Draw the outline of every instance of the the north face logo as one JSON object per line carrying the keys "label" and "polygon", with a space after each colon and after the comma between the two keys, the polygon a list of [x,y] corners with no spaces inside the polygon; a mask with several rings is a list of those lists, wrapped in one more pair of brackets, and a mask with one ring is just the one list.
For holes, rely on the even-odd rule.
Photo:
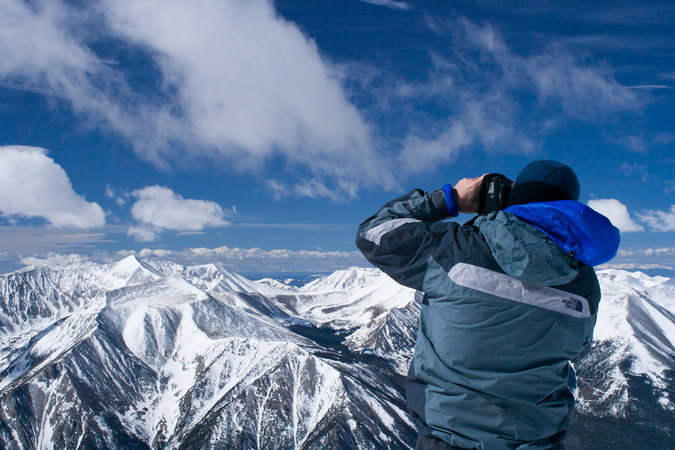
{"label": "the north face logo", "polygon": [[566,308],[577,311],[578,312],[582,312],[583,310],[583,306],[582,302],[578,300],[573,298],[569,298],[567,299],[563,298],[562,301],[564,304]]}

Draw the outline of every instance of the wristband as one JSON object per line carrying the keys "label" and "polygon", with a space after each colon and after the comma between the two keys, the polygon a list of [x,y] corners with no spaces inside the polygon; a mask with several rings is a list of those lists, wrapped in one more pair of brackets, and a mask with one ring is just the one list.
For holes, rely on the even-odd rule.
{"label": "wristband", "polygon": [[452,185],[448,184],[443,185],[443,189],[447,206],[447,212],[450,217],[456,217],[459,213],[457,204],[454,197]]}

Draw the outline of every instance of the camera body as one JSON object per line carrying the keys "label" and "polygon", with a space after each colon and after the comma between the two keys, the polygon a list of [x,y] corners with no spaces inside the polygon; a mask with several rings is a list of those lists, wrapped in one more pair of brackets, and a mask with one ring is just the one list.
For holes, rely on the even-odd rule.
{"label": "camera body", "polygon": [[514,182],[501,174],[493,173],[484,176],[479,197],[479,214],[483,215],[495,211],[503,210],[507,203],[508,197],[513,186]]}

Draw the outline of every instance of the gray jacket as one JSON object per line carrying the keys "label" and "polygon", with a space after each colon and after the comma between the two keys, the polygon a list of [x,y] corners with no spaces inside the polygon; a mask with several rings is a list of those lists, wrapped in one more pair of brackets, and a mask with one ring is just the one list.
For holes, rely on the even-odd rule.
{"label": "gray jacket", "polygon": [[547,449],[562,441],[570,422],[574,399],[567,384],[574,371],[569,363],[591,339],[600,297],[599,285],[593,268],[578,261],[537,227],[508,212],[501,211],[482,216],[462,226],[455,222],[441,222],[448,214],[443,190],[428,192],[414,190],[387,204],[359,227],[356,244],[368,260],[400,283],[424,293],[416,347],[407,382],[407,400],[409,409],[424,433],[441,439],[454,446],[487,450],[516,449]]}

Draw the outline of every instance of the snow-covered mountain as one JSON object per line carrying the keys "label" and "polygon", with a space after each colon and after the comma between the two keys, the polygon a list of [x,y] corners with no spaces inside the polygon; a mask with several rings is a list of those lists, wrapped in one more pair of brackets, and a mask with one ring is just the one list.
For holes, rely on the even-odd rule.
{"label": "snow-covered mountain", "polygon": [[[649,277],[644,274],[613,270],[598,271],[602,295],[593,344],[575,360],[579,387],[576,418],[571,435],[566,441],[567,448],[675,449],[675,281],[661,277]],[[595,446],[587,446],[587,441],[596,442]]]}
{"label": "snow-covered mountain", "polygon": [[[413,350],[419,312],[419,299],[414,291],[400,286],[375,269],[350,268],[297,288],[275,280],[252,281],[213,265],[187,267],[166,262],[138,260],[132,257],[105,266],[79,260],[54,268],[32,268],[0,277],[0,449],[124,448],[333,449],[413,449],[417,433],[405,411],[404,378]],[[607,436],[622,440],[611,448],[675,448],[675,285],[669,279],[619,271],[599,272],[603,296],[593,348],[575,361],[579,383],[579,411],[568,440],[568,449],[607,449]],[[661,447],[640,447],[641,442],[661,442]]]}
{"label": "snow-covered mountain", "polygon": [[387,316],[398,307],[409,309],[412,317],[418,309],[413,291],[400,287],[375,270],[350,269],[318,281],[316,286],[299,289],[268,282],[254,282],[214,266],[185,267],[165,262],[139,261],[131,257],[108,266],[76,261],[55,269],[34,268],[0,278],[0,448],[280,448],[407,448],[416,438],[404,408],[401,361],[410,358],[413,341],[398,346],[389,359],[378,353],[399,322]]}

